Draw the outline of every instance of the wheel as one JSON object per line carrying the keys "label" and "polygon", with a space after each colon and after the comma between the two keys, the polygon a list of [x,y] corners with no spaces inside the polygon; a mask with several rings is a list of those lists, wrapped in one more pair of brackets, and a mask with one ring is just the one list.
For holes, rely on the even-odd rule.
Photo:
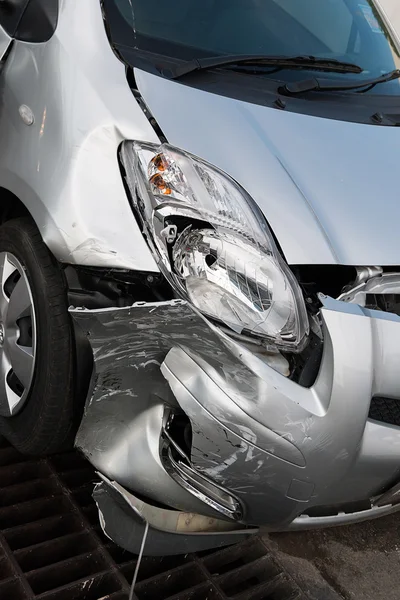
{"label": "wheel", "polygon": [[0,431],[20,452],[35,455],[46,455],[65,448],[72,443],[74,430],[74,346],[71,322],[68,312],[66,287],[62,271],[45,245],[35,224],[29,218],[17,218],[0,226]]}

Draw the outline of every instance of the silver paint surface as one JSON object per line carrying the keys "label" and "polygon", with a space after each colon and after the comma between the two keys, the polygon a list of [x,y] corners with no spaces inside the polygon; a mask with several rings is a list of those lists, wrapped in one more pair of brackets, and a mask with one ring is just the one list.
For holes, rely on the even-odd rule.
{"label": "silver paint surface", "polygon": [[[158,142],[157,137],[136,101],[127,83],[124,66],[114,55],[107,38],[101,14],[100,0],[61,0],[58,27],[49,42],[41,44],[15,42],[0,76],[0,138],[7,151],[0,154],[0,186],[14,193],[30,211],[45,241],[57,259],[67,263],[154,271],[158,269],[133,215],[123,184],[117,158],[118,147],[125,138]],[[35,123],[27,128],[19,114],[20,105],[28,105],[35,116]],[[7,45],[8,36],[0,29],[0,58]]]}
{"label": "silver paint surface", "polygon": [[[118,146],[125,139],[159,142],[157,136],[135,99],[127,83],[124,66],[114,55],[106,36],[99,0],[60,0],[59,22],[55,34],[46,44],[15,43],[0,77],[0,137],[7,150],[0,155],[0,186],[14,193],[26,206],[35,220],[45,241],[58,260],[68,263],[156,271],[157,266],[143,238],[128,203],[117,160]],[[288,262],[294,264],[314,264],[391,265],[399,263],[396,230],[392,225],[400,219],[400,204],[396,202],[398,133],[396,127],[376,127],[294,114],[254,105],[194,89],[139,70],[134,70],[141,93],[170,142],[207,160],[227,172],[246,189],[262,209],[279,241]],[[393,30],[400,32],[399,14],[391,0],[382,0],[380,4],[390,17]],[[18,117],[18,109],[23,103],[31,108],[37,119],[28,129]],[[9,46],[10,37],[0,28],[0,59]]]}
{"label": "silver paint surface", "polygon": [[261,209],[275,234],[289,264],[399,265],[400,261],[397,228],[392,225],[400,221],[400,204],[397,200],[398,127],[381,127],[297,114],[249,103],[203,91],[135,69],[135,76],[140,91],[170,143],[204,159],[228,173],[249,193]]}
{"label": "silver paint surface", "polygon": [[11,38],[10,37],[2,27],[0,25],[0,61],[2,61],[4,56],[8,49],[11,42]]}
{"label": "silver paint surface", "polygon": [[[163,303],[138,303],[131,308],[90,311],[82,310],[71,310],[74,319],[88,336],[94,353],[95,369],[90,395],[76,440],[76,444],[101,473],[127,487],[156,500],[160,500],[160,492],[165,502],[175,507],[205,513],[205,504],[195,500],[168,476],[161,463],[159,451],[164,405],[177,403],[160,371],[161,364],[171,348],[177,344],[188,347],[234,385],[238,384],[251,395],[246,383],[251,374],[247,366],[238,362],[212,327],[185,302],[177,300]],[[235,418],[234,414],[238,411],[244,423],[239,423],[236,430],[239,435],[247,422],[264,433],[259,442],[269,448],[276,442],[276,452],[295,463],[304,461],[301,454],[290,441],[263,427],[233,404],[228,417]],[[255,363],[264,364],[260,359],[254,358]]]}
{"label": "silver paint surface", "polygon": [[[93,311],[72,311],[73,318],[88,336],[94,353],[95,373],[76,443],[95,466],[111,480],[146,497],[181,510],[218,516],[169,477],[160,460],[159,449],[165,405],[179,405],[190,417],[193,431],[192,466],[239,496],[246,509],[244,522],[264,524],[272,528],[287,526],[308,507],[361,500],[378,495],[399,476],[400,432],[397,428],[367,420],[372,395],[397,396],[400,383],[400,318],[322,297],[325,347],[320,373],[311,389],[303,388],[282,375],[240,343],[229,338],[182,301],[136,305],[130,308]],[[31,212],[44,240],[59,262],[155,272],[158,268],[135,220],[124,188],[116,153],[122,140],[159,141],[128,86],[124,68],[110,48],[104,28],[99,0],[61,0],[59,22],[54,37],[45,44],[14,43],[0,76],[0,138],[7,151],[0,154],[0,186],[15,194]],[[399,136],[397,128],[368,126],[283,112],[207,93],[136,70],[135,74],[140,91],[171,144],[175,144],[226,171],[249,192],[265,214],[290,264],[399,265],[397,180]],[[387,0],[381,2],[398,33],[400,16]],[[18,108],[28,105],[36,119],[29,128],[22,121]],[[12,40],[0,27],[0,60],[4,57]]]}
{"label": "silver paint surface", "polygon": [[161,464],[159,455],[164,405],[179,404],[191,421],[193,434],[191,465],[239,498],[245,508],[243,522],[283,529],[309,507],[359,501],[377,496],[399,476],[400,432],[398,428],[368,420],[369,403],[374,394],[393,396],[400,384],[400,374],[396,366],[400,359],[400,317],[321,296],[325,345],[321,368],[314,387],[303,388],[274,370],[210,324],[183,301],[148,304],[138,303],[130,308],[94,311],[74,310],[71,315],[88,335],[94,351],[95,371],[94,383],[76,443],[100,471],[126,488],[179,509],[210,514],[209,510],[167,476]]}

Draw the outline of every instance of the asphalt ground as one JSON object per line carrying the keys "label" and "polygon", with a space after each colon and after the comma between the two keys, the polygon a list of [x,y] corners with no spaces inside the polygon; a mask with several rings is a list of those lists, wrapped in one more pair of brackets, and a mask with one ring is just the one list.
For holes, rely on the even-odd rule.
{"label": "asphalt ground", "polygon": [[329,600],[339,598],[347,600],[400,600],[400,520],[397,514],[356,525],[304,532],[274,534],[269,537],[270,543],[279,560],[299,581],[303,580],[306,590],[308,584],[310,597],[314,600]]}

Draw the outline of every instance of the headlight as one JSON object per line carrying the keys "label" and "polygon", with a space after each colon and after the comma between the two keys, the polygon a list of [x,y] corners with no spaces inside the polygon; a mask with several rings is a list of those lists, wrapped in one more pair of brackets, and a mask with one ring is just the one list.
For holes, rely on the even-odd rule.
{"label": "headlight", "polygon": [[122,146],[121,155],[133,201],[142,221],[144,232],[157,257],[161,269],[179,294],[188,300],[204,314],[223,323],[237,333],[244,333],[263,338],[270,344],[289,351],[298,351],[303,347],[308,331],[308,320],[302,294],[297,282],[278,252],[265,220],[254,202],[242,188],[226,174],[198,158],[168,145],[159,146],[136,142],[125,142]]}

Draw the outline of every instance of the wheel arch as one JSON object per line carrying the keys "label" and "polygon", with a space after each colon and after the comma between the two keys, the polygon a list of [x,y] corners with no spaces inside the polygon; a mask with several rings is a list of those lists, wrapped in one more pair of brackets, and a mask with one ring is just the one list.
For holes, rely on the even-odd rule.
{"label": "wheel arch", "polygon": [[20,217],[30,217],[34,220],[32,215],[24,203],[12,192],[6,188],[0,186],[0,225],[12,219]]}
{"label": "wheel arch", "polygon": [[26,181],[12,174],[9,170],[0,168],[0,205],[0,225],[12,219],[22,217],[30,217],[40,232],[43,241],[55,259],[59,262],[63,262],[62,257],[68,256],[68,252],[65,240],[62,235],[62,231],[57,225],[48,210],[45,203],[32,186]]}
{"label": "wheel arch", "polygon": [[[75,380],[75,422],[76,429],[80,422],[89,386],[91,374],[93,370],[93,357],[90,345],[86,336],[75,321],[71,320],[75,352],[74,361],[76,377]],[[0,186],[0,225],[17,218],[28,217],[36,226],[40,230],[39,225],[31,212],[23,201],[14,193],[5,187]],[[50,253],[62,270],[62,263],[56,257],[50,246],[46,243],[46,239],[41,235],[43,241],[46,245]]]}

